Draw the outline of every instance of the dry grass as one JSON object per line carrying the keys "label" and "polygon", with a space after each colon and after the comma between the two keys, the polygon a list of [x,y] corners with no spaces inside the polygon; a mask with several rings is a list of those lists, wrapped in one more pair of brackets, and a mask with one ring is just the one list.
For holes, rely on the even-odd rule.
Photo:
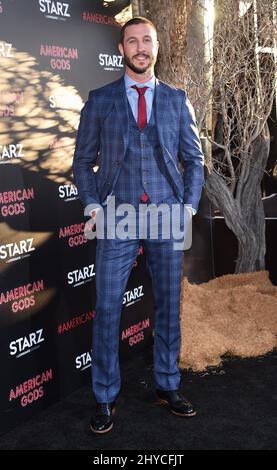
{"label": "dry grass", "polygon": [[243,357],[250,357],[262,355],[274,349],[277,345],[277,288],[271,284],[267,271],[253,273],[228,275],[223,276],[199,285],[190,284],[184,278],[181,296],[181,336],[180,367],[201,371],[210,366],[220,366],[224,354]]}

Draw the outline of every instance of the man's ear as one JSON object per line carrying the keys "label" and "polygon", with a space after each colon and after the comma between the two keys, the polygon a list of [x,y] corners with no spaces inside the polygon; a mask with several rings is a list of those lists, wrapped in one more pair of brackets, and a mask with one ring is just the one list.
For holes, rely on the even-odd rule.
{"label": "man's ear", "polygon": [[118,49],[119,49],[121,55],[124,57],[124,53],[123,46],[120,42],[118,45]]}

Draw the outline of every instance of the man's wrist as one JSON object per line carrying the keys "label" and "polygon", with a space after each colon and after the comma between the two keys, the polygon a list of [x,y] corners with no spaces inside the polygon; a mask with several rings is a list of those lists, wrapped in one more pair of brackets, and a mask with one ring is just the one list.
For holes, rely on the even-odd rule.
{"label": "man's wrist", "polygon": [[193,217],[197,212],[196,209],[195,209],[189,204],[184,204],[185,208],[186,206],[191,212]]}

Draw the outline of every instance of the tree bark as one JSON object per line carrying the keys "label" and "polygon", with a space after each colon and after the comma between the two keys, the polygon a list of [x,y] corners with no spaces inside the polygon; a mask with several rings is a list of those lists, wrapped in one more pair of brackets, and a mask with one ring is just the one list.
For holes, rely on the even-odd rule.
{"label": "tree bark", "polygon": [[176,87],[183,88],[186,74],[186,63],[185,59],[186,43],[187,24],[191,7],[192,0],[144,0],[142,3],[143,8],[142,13],[154,23],[157,29],[159,44],[159,52],[158,59],[155,70],[158,78]]}

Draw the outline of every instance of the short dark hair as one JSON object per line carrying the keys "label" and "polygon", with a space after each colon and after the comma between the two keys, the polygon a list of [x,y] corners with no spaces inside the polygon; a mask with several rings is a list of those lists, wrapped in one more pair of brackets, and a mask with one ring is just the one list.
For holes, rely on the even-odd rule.
{"label": "short dark hair", "polygon": [[125,29],[129,26],[134,25],[141,24],[141,23],[145,24],[149,24],[156,32],[157,33],[156,27],[154,25],[150,20],[144,17],[138,16],[136,17],[134,17],[128,21],[122,26],[121,31],[120,39],[120,43],[123,44],[124,40]]}

